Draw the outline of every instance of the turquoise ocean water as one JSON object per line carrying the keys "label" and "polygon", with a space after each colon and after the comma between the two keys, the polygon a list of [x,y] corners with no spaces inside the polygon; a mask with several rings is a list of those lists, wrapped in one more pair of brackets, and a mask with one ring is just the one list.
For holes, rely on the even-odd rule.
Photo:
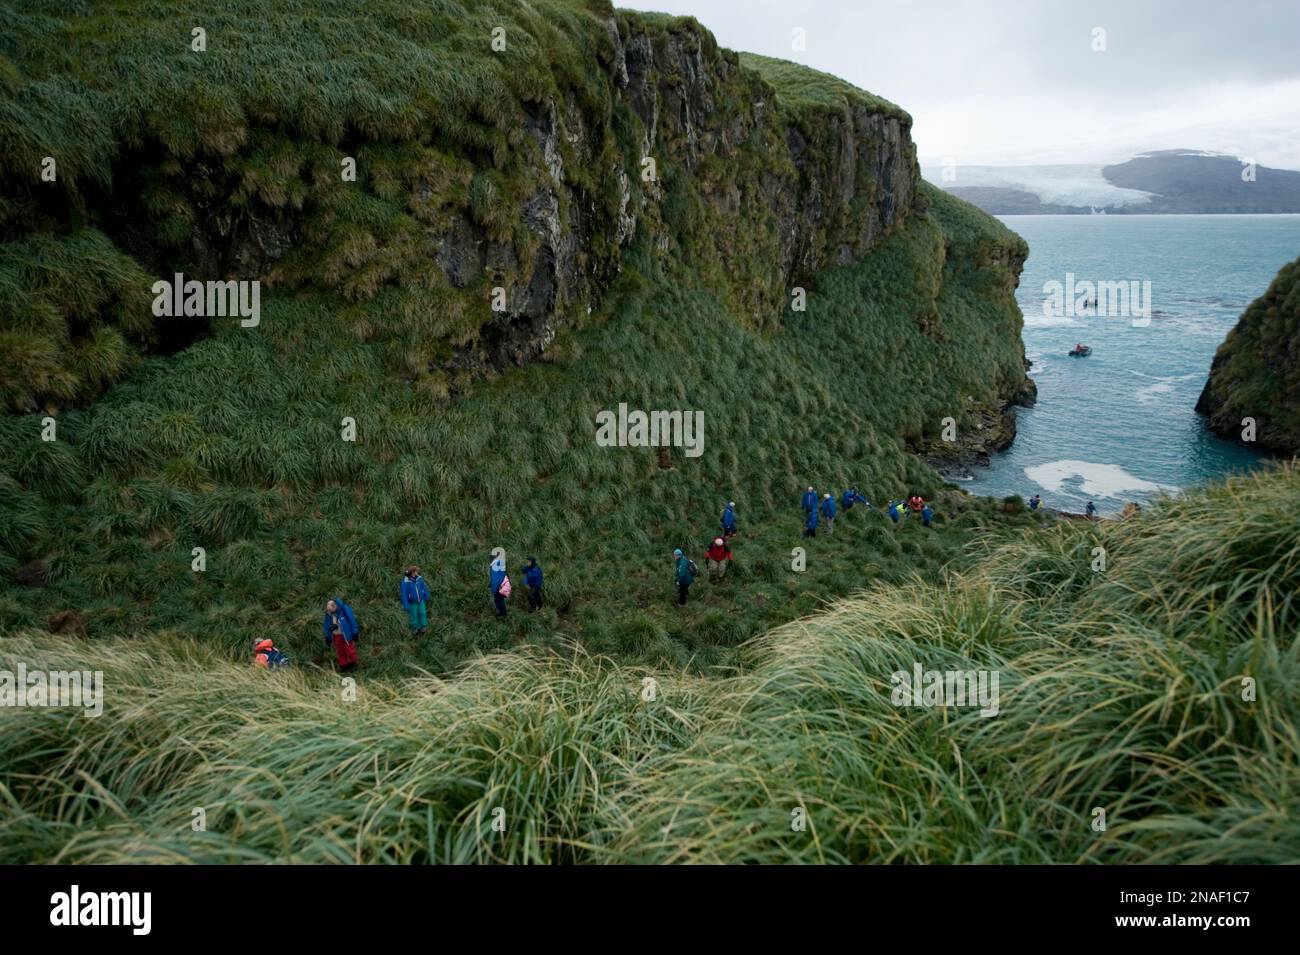
{"label": "turquoise ocean water", "polygon": [[[997,496],[1041,494],[1046,505],[1080,512],[1090,498],[1104,514],[1118,511],[1126,500],[1142,501],[1163,490],[1173,492],[1262,463],[1260,455],[1211,435],[1193,410],[1214,353],[1247,304],[1264,291],[1280,267],[1300,255],[1300,216],[1096,216],[1005,216],[1000,219],[1029,242],[1030,250],[1017,295],[1025,320],[1023,336],[1040,398],[1035,408],[1018,410],[1018,433],[1014,445],[962,485],[973,492]],[[1150,316],[1109,317],[1092,314],[1044,314],[1045,283],[1067,284],[1071,272],[1075,281],[1150,282]],[[1092,346],[1089,358],[1067,357],[1077,341]]]}

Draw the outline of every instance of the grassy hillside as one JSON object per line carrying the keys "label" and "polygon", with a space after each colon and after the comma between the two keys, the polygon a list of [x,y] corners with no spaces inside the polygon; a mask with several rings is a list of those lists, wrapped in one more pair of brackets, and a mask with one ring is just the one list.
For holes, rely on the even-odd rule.
{"label": "grassy hillside", "polygon": [[[103,636],[193,637],[239,660],[254,636],[272,636],[303,662],[314,656],[323,601],[344,595],[368,626],[362,660],[372,673],[445,670],[481,652],[580,638],[590,651],[674,666],[730,666],[742,641],[874,579],[935,578],[975,527],[1031,520],[949,491],[905,449],[1008,399],[1025,381],[1014,288],[1027,248],[1000,224],[917,182],[909,119],[898,107],[803,67],[723,51],[694,20],[616,11],[603,2],[375,2],[362,19],[342,0],[276,4],[189,2],[162,16],[154,4],[121,0],[84,10],[46,2],[0,12],[0,129],[8,142],[0,198],[0,334],[8,369],[0,449],[0,630],[39,627]],[[806,573],[789,569],[802,524],[795,503],[806,483],[838,492],[855,482],[877,503],[916,490],[943,498],[932,534],[858,510],[834,539],[814,541]],[[260,279],[261,323],[153,317],[150,284],[177,271],[204,278]],[[625,402],[633,408],[704,412],[705,453],[597,447],[595,414]],[[742,529],[734,575],[683,612],[671,606],[670,550],[682,545],[698,558],[726,500],[736,500]],[[485,568],[494,547],[505,548],[512,573],[532,554],[546,567],[550,601],[542,615],[490,620]],[[400,567],[420,563],[434,591],[432,634],[410,640],[395,596]],[[511,300],[504,315],[488,308],[495,286]],[[795,284],[808,292],[807,311],[790,311]],[[57,159],[57,179],[38,178],[45,156]],[[343,160],[357,159],[357,181],[340,178]],[[206,550],[206,571],[191,570],[194,547]],[[657,177],[642,179],[643,159],[657,159]]]}
{"label": "grassy hillside", "polygon": [[[7,365],[0,430],[0,668],[104,670],[108,694],[101,717],[27,706],[0,712],[0,861],[1296,861],[1297,472],[1256,476],[1160,505],[1138,521],[1070,525],[948,487],[909,450],[933,446],[948,417],[967,430],[1026,384],[1015,289],[1027,246],[998,222],[919,181],[906,112],[828,75],[720,49],[695,20],[616,11],[600,0],[373,0],[362,17],[344,0],[70,4],[44,0],[0,12],[0,349]],[[154,319],[149,286],[173,274],[262,281],[261,324]],[[912,667],[998,669],[1001,714],[890,706],[889,674]],[[619,407],[704,413],[704,450],[599,447],[596,415]],[[698,559],[726,501],[737,501],[736,564],[723,583],[698,582],[687,608],[672,605],[670,550],[681,545]],[[356,700],[319,657],[322,604],[343,595],[366,623]],[[514,577],[531,554],[547,569],[547,608],[492,618],[486,564],[499,546]],[[797,497],[808,483],[837,493],[854,483],[878,505],[840,516],[835,536],[804,540]],[[395,596],[401,567],[420,563],[433,591],[430,634],[412,638]],[[915,490],[936,501],[935,527],[889,524],[878,506]],[[248,666],[252,639],[271,636],[297,665],[274,675]]]}
{"label": "grassy hillside", "polygon": [[[773,89],[693,20],[617,12],[603,0],[370,1],[362,18],[348,0],[289,0],[271,7],[248,0],[192,0],[166,8],[137,0],[92,5],[38,3],[0,10],[0,139],[0,338],[9,359],[2,400],[17,412],[85,405],[152,355],[171,353],[211,330],[203,321],[155,320],[147,312],[151,277],[259,278],[268,289],[311,289],[351,306],[357,332],[381,346],[386,367],[436,396],[463,388],[486,365],[501,365],[500,342],[580,326],[617,279],[625,247],[651,248],[662,265],[688,264],[740,321],[757,327],[776,321],[789,296],[788,274],[858,257],[910,210],[918,178],[905,112],[863,92],[772,106]],[[785,138],[791,124],[809,130],[796,161]],[[488,310],[496,286],[509,293],[508,316]],[[807,71],[787,64],[777,78],[794,89]],[[877,117],[869,134],[859,118]]]}
{"label": "grassy hillside", "polygon": [[[875,585],[827,613],[793,623],[745,649],[749,670],[726,680],[631,668],[572,649],[559,654],[528,652],[475,662],[453,680],[367,681],[355,702],[343,702],[336,679],[302,670],[270,675],[226,662],[210,642],[77,641],[32,633],[0,641],[2,663],[104,669],[108,691],[104,715],[93,720],[55,708],[11,710],[0,723],[0,860],[77,862],[800,861],[1239,863],[1300,861],[1300,554],[1299,473],[1295,467],[1241,478],[1156,505],[1139,520],[1059,524],[1047,532],[978,546],[972,572],[943,584]],[[931,669],[998,669],[1000,714],[985,719],[973,708],[899,708],[890,704],[890,673],[918,664]],[[193,832],[194,809],[206,811],[206,832]],[[659,680],[653,701],[643,698],[646,676]],[[1107,552],[1105,571],[1093,571],[1098,545]],[[802,832],[790,826],[796,809],[807,813]]]}
{"label": "grassy hillside", "polygon": [[1207,382],[1197,405],[1197,411],[1208,416],[1211,429],[1232,440],[1242,441],[1243,419],[1252,418],[1256,426],[1255,445],[1282,455],[1300,454],[1300,259],[1283,267],[1263,295],[1250,304],[1215,355]]}
{"label": "grassy hillside", "polygon": [[[790,570],[790,549],[802,543],[798,497],[806,482],[841,490],[854,481],[877,503],[917,488],[934,497],[940,482],[904,448],[904,441],[936,433],[944,415],[962,416],[969,395],[984,401],[1018,374],[1017,314],[1006,305],[1015,276],[995,256],[1019,240],[954,200],[935,194],[933,207],[860,264],[820,274],[806,314],[791,315],[781,333],[764,335],[743,328],[685,271],[671,283],[647,262],[645,276],[624,272],[627,292],[614,314],[545,362],[514,371],[445,406],[384,372],[380,347],[359,338],[352,315],[304,299],[275,299],[257,330],[226,329],[171,358],[157,358],[88,409],[60,415],[58,443],[41,442],[38,416],[12,416],[0,422],[5,573],[43,560],[48,587],[11,588],[0,597],[0,622],[9,627],[42,626],[56,611],[78,610],[94,637],[161,629],[214,641],[240,655],[252,635],[272,635],[302,659],[315,652],[322,602],[335,593],[354,601],[374,637],[365,654],[442,669],[471,653],[580,635],[591,649],[678,664],[726,662],[728,647],[874,579],[899,580],[915,570],[933,579],[973,527],[1009,517],[953,491],[941,506],[937,529],[891,526],[881,512],[848,514],[834,538],[813,540],[806,574]],[[691,408],[705,413],[705,455],[595,445],[595,414],[624,401],[637,408]],[[697,556],[727,500],[736,500],[742,526],[734,577],[682,612],[671,606],[670,550],[684,544]],[[512,572],[530,554],[546,566],[552,604],[538,618],[490,619],[485,567],[492,547],[505,547]],[[434,590],[435,632],[418,646],[408,638],[395,593],[401,566],[420,562]],[[207,572],[190,571],[194,546],[207,548]],[[344,415],[358,422],[355,444],[339,439]]]}

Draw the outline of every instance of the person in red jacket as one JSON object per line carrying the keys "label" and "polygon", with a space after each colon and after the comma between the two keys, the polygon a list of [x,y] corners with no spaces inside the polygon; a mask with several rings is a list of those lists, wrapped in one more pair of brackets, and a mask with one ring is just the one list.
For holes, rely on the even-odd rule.
{"label": "person in red jacket", "polygon": [[925,506],[925,499],[920,495],[914,492],[908,501],[908,508],[915,514],[920,514]]}
{"label": "person in red jacket", "polygon": [[728,562],[732,560],[733,556],[724,539],[720,537],[714,539],[713,544],[706,551],[706,562],[710,578],[716,581],[721,579],[725,574]]}

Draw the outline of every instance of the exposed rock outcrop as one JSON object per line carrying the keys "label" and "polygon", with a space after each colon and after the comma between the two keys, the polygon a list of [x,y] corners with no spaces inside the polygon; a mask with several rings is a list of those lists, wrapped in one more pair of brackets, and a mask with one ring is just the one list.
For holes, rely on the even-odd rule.
{"label": "exposed rock outcrop", "polygon": [[1300,455],[1300,259],[1283,267],[1263,295],[1250,304],[1215,354],[1207,381],[1197,403],[1195,411],[1207,417],[1209,428],[1224,438],[1280,455]]}
{"label": "exposed rock outcrop", "polygon": [[[602,56],[611,101],[635,117],[632,141],[616,142],[612,165],[599,172],[617,186],[617,201],[607,209],[586,202],[580,182],[605,147],[598,118],[587,115],[571,92],[528,107],[527,131],[535,142],[544,174],[541,187],[518,210],[532,240],[527,260],[508,256],[464,215],[433,240],[449,280],[460,288],[486,268],[491,282],[503,281],[509,308],[488,322],[475,340],[457,349],[450,366],[485,369],[530,360],[545,350],[560,325],[596,308],[618,268],[617,253],[632,244],[639,227],[649,232],[652,246],[665,257],[683,253],[705,264],[741,318],[760,326],[776,320],[798,279],[829,265],[846,264],[864,255],[916,209],[919,175],[907,114],[848,95],[812,116],[779,108],[776,91],[692,20],[657,26],[635,14],[621,12],[604,25],[611,48]],[[592,272],[586,251],[596,245],[615,251],[613,266]],[[694,230],[703,219],[711,224],[707,232]],[[668,204],[687,209],[679,219]]]}
{"label": "exposed rock outcrop", "polygon": [[[556,49],[539,43],[519,60],[489,55],[477,61],[479,80],[499,95],[491,103],[459,91],[441,99],[435,88],[388,89],[322,110],[317,90],[261,74],[214,71],[192,89],[163,85],[127,95],[114,69],[94,77],[98,95],[124,101],[147,108],[123,130],[105,127],[97,177],[59,181],[65,193],[20,180],[0,185],[0,236],[17,218],[85,221],[112,247],[152,274],[199,279],[259,279],[265,288],[322,291],[359,304],[385,296],[384,313],[358,322],[360,336],[388,343],[390,364],[402,376],[429,376],[432,392],[448,395],[482,376],[541,358],[560,334],[612,310],[611,290],[634,258],[638,269],[690,270],[748,327],[765,330],[782,320],[793,291],[821,269],[857,261],[926,207],[907,113],[831,76],[786,63],[726,51],[696,20],[620,11],[593,1],[580,13],[545,6],[510,28],[537,33],[543,19],[556,17]],[[129,369],[140,351],[177,351],[208,331],[206,320],[164,327],[114,304],[114,295],[84,295],[99,313],[66,316],[69,337],[96,323],[117,323],[130,334],[110,372],[76,377],[42,341],[28,343],[34,361],[11,404],[90,399]],[[223,110],[199,109],[182,138],[166,119],[176,111],[220,101]]]}

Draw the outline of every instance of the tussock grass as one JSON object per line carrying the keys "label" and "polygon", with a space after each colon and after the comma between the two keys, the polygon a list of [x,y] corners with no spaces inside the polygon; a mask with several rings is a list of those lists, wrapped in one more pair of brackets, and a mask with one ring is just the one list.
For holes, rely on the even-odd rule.
{"label": "tussock grass", "polygon": [[[308,668],[272,675],[224,663],[209,646],[176,638],[149,648],[126,640],[80,642],[22,633],[0,642],[5,665],[104,669],[108,690],[104,715],[94,720],[55,709],[9,710],[0,721],[0,858],[7,862],[432,862],[833,862],[1154,863],[1297,862],[1300,779],[1297,521],[1293,508],[1259,521],[1243,499],[1263,508],[1296,497],[1300,472],[1287,468],[1237,479],[1154,506],[1141,519],[1084,526],[1070,521],[1010,544],[989,539],[977,567],[942,584],[877,585],[821,614],[786,625],[743,649],[752,666],[733,677],[709,678],[619,665],[568,644],[479,659],[449,679],[363,680],[356,702],[343,702],[336,678]],[[984,719],[972,708],[896,708],[889,702],[890,674],[918,662],[928,669],[997,669],[1000,675],[999,715]],[[1112,555],[1106,571],[1075,580],[1061,573],[1059,556],[1096,541]],[[631,639],[653,642],[664,634],[650,618],[616,624]],[[1025,572],[1042,564],[1058,566],[1056,583]],[[192,812],[203,807],[208,831],[191,831]],[[1242,677],[1256,680],[1256,699],[1243,700]],[[646,676],[659,681],[653,701],[641,697]],[[1106,809],[1105,831],[1091,828],[1096,808]],[[807,813],[803,832],[790,827],[796,808]]]}
{"label": "tussock grass", "polygon": [[[40,442],[40,415],[0,418],[0,473],[9,483],[1,557],[11,568],[39,558],[61,569],[48,588],[18,589],[0,609],[0,628],[42,627],[57,610],[86,613],[92,635],[109,636],[174,626],[240,660],[251,632],[266,633],[302,658],[316,654],[320,607],[338,594],[355,604],[375,641],[362,653],[367,665],[394,674],[411,663],[440,674],[475,653],[554,639],[592,639],[624,661],[701,669],[737,666],[735,644],[876,580],[901,582],[914,573],[934,582],[981,525],[1038,523],[942,488],[936,476],[905,451],[905,441],[973,401],[990,402],[1021,374],[1008,269],[981,261],[981,248],[1009,248],[1019,241],[990,220],[964,221],[961,204],[936,194],[931,215],[915,218],[859,264],[820,273],[806,313],[791,314],[776,333],[747,328],[690,271],[665,272],[649,257],[636,259],[644,275],[602,320],[570,336],[582,346],[570,357],[520,368],[449,401],[405,384],[386,369],[383,345],[350,335],[354,314],[296,298],[269,297],[259,329],[224,329],[171,357],[153,359],[89,408],[59,415],[59,443]],[[665,470],[655,449],[597,447],[595,414],[624,402],[632,408],[702,410],[705,416],[705,455],[693,459],[672,448]],[[797,497],[809,482],[838,493],[854,482],[878,505],[916,489],[942,499],[935,529],[890,525],[880,512],[857,509],[841,517],[835,536],[804,542]],[[741,527],[734,578],[716,588],[702,581],[685,612],[672,606],[669,553],[682,544],[698,559],[727,500],[737,500]],[[492,620],[486,587],[488,553],[504,546],[513,574],[530,553],[544,565],[552,598],[536,625]],[[426,641],[411,641],[394,594],[401,566],[421,564],[433,588],[434,632]],[[194,610],[237,594],[238,611],[211,619]],[[917,334],[917,322],[938,311],[941,340]],[[810,552],[806,574],[789,570],[795,545]],[[207,573],[190,571],[195,545],[208,551]],[[358,422],[355,444],[340,438],[344,415]],[[248,562],[255,548],[284,562]],[[636,622],[645,620],[657,636],[644,638]]]}

